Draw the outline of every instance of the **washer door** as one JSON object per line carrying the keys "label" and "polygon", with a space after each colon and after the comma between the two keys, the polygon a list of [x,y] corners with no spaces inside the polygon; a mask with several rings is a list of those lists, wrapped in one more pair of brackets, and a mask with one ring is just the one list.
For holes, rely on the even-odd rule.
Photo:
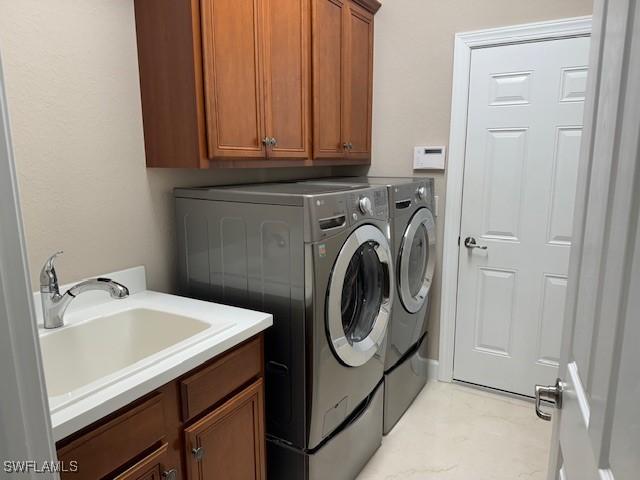
{"label": "washer door", "polygon": [[364,225],[355,230],[347,239],[339,253],[331,275],[327,300],[327,325],[330,342],[337,357],[346,365],[356,367],[364,364],[375,355],[384,340],[393,300],[393,271],[391,250],[387,239],[379,229],[371,225]]}
{"label": "washer door", "polygon": [[413,215],[404,234],[399,255],[399,268],[398,289],[401,301],[406,310],[411,313],[417,313],[426,302],[433,278],[435,265],[435,225],[432,213],[428,208],[422,208]]}

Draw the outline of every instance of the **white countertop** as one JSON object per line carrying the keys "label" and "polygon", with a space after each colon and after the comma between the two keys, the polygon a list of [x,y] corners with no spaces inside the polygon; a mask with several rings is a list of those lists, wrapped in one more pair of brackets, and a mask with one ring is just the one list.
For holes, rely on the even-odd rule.
{"label": "white countertop", "polygon": [[[54,439],[59,440],[121,408],[259,333],[272,325],[272,315],[239,308],[146,290],[143,267],[105,275],[130,287],[130,296],[122,300],[111,300],[109,296],[101,292],[80,295],[77,300],[78,304],[65,315],[65,329],[94,319],[127,310],[140,309],[150,309],[193,318],[207,323],[220,325],[220,321],[227,323],[222,330],[216,329],[205,330],[185,340],[141,360],[130,366],[66,394],[49,398]],[[54,333],[60,329],[50,330],[39,329],[41,338]],[[40,308],[40,296],[36,293],[36,308]],[[86,295],[84,302],[79,301]]]}

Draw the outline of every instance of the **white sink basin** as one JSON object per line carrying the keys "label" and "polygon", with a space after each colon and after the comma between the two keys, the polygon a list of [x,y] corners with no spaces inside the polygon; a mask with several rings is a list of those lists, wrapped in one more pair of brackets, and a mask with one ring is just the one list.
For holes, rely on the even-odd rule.
{"label": "white sink basin", "polygon": [[118,372],[126,370],[149,357],[157,358],[159,353],[187,339],[207,330],[207,335],[212,335],[233,326],[233,322],[228,321],[209,323],[185,316],[144,308],[134,308],[69,326],[46,334],[40,338],[45,378],[49,396],[54,397],[66,394]]}

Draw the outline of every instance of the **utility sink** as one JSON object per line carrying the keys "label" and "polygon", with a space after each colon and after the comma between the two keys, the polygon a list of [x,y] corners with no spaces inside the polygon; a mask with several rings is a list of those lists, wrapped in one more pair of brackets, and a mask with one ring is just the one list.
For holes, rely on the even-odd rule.
{"label": "utility sink", "polygon": [[[145,269],[141,266],[101,275],[127,287],[130,295],[116,300],[102,291],[87,291],[73,300],[68,306],[63,318],[63,327],[45,329],[40,291],[33,293],[41,352],[54,440],[59,441],[141,398],[253,337],[272,325],[272,315],[266,313],[154,291],[147,289]],[[60,291],[66,291],[78,284],[60,285]]]}
{"label": "utility sink", "polygon": [[68,394],[82,387],[120,372],[127,373],[137,364],[144,363],[145,359],[155,360],[163,356],[160,352],[175,353],[175,348],[170,348],[207,330],[207,335],[213,335],[232,326],[233,321],[225,321],[209,323],[189,317],[146,308],[135,308],[99,317],[50,332],[40,338],[45,378],[49,396],[53,397]]}

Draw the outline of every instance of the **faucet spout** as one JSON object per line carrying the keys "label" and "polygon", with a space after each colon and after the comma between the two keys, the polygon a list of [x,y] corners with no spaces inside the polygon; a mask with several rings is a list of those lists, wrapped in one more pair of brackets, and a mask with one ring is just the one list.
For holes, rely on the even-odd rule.
{"label": "faucet spout", "polygon": [[129,296],[129,292],[127,287],[117,282],[107,278],[96,278],[94,279],[88,280],[77,284],[68,290],[67,294],[73,297],[75,297],[87,291],[100,290],[108,292],[113,299],[122,299]]}
{"label": "faucet spout", "polygon": [[54,258],[62,252],[59,252],[48,259],[43,268],[40,276],[41,282],[40,288],[43,314],[44,327],[48,329],[57,328],[63,326],[64,322],[63,318],[66,310],[73,299],[84,292],[98,290],[108,292],[113,299],[122,299],[129,296],[129,291],[126,286],[107,278],[97,278],[84,281],[77,284],[71,288],[62,296],[59,292],[59,288],[58,281],[54,266]]}

